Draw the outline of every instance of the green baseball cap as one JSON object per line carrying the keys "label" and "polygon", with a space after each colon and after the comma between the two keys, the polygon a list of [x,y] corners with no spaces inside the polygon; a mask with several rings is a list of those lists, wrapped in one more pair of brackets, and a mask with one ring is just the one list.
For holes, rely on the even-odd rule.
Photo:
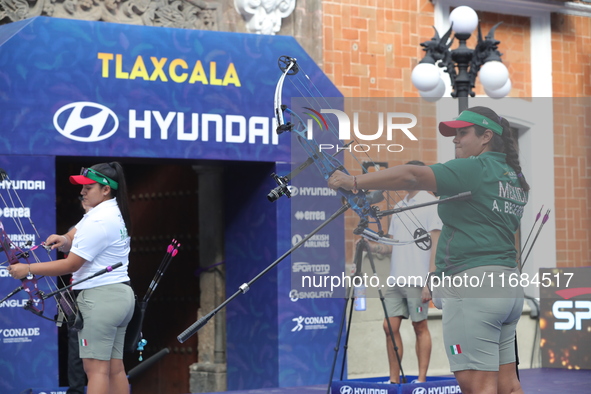
{"label": "green baseball cap", "polygon": [[456,136],[456,129],[476,125],[489,129],[501,136],[503,132],[503,127],[499,124],[489,118],[472,111],[465,110],[461,112],[459,116],[452,121],[440,122],[439,127],[440,133],[444,136]]}

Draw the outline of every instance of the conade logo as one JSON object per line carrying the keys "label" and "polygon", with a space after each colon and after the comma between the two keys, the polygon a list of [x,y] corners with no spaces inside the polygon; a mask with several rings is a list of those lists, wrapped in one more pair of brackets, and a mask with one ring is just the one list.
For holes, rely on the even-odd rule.
{"label": "conade logo", "polygon": [[66,105],[57,110],[53,119],[54,126],[59,133],[68,138],[76,141],[87,142],[97,142],[108,138],[114,134],[117,130],[119,125],[119,120],[113,111],[103,105],[91,102],[75,102]]}

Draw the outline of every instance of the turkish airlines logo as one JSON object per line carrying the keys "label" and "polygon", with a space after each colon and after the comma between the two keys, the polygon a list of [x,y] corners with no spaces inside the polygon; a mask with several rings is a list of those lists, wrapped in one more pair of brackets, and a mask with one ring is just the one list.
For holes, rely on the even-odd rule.
{"label": "turkish airlines logo", "polygon": [[102,105],[91,102],[74,102],[61,107],[55,114],[53,120],[54,126],[60,134],[72,140],[84,142],[95,142],[104,140],[110,137],[117,131],[119,124],[118,118],[112,110]]}

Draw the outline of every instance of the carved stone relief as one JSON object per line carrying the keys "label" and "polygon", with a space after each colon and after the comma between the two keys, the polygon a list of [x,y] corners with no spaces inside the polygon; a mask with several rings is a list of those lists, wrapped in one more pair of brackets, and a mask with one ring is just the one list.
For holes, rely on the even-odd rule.
{"label": "carved stone relief", "polygon": [[41,15],[63,18],[131,24],[209,30],[218,30],[221,12],[219,3],[202,0],[0,0],[0,22],[5,23],[12,22]]}
{"label": "carved stone relief", "polygon": [[288,17],[293,11],[297,0],[234,0],[235,8],[242,16],[246,22],[247,31],[252,33],[273,35],[281,30],[282,19]]}

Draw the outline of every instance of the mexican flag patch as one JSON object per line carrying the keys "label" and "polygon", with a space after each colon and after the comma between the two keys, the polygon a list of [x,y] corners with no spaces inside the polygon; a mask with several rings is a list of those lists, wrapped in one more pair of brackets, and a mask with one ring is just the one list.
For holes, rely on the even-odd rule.
{"label": "mexican flag patch", "polygon": [[461,348],[459,344],[454,345],[450,346],[451,351],[452,355],[454,355],[461,354],[462,352]]}
{"label": "mexican flag patch", "polygon": [[88,343],[86,339],[80,339],[80,346],[84,347],[89,345],[88,344]]}
{"label": "mexican flag patch", "polygon": [[420,307],[417,307],[417,312],[420,313],[423,311],[423,307],[422,306],[418,306]]}

